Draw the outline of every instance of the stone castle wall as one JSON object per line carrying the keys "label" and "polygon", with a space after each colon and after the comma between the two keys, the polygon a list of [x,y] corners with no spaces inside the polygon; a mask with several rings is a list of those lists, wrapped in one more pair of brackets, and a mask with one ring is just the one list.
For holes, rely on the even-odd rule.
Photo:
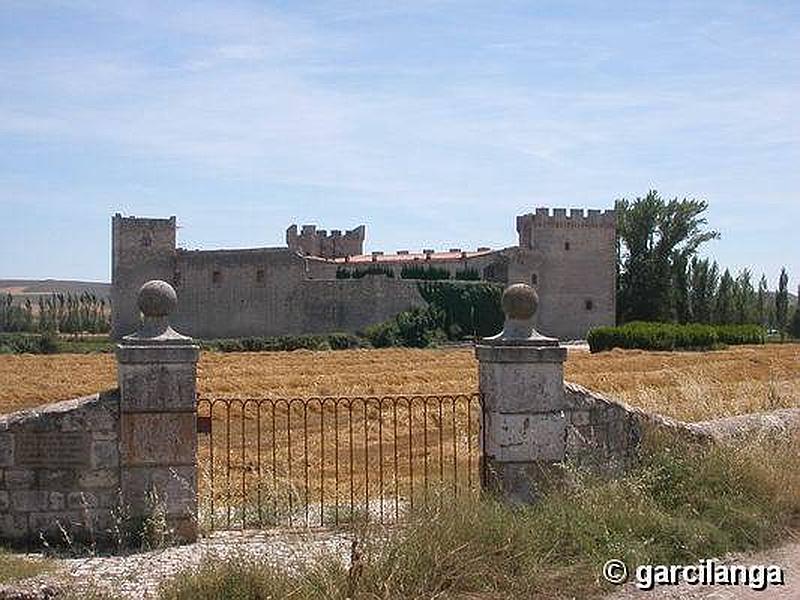
{"label": "stone castle wall", "polygon": [[66,543],[65,535],[85,542],[104,541],[109,535],[115,521],[114,513],[119,501],[119,456],[118,447],[119,395],[112,391],[0,416],[0,539],[15,544],[40,543],[44,540],[50,543]]}
{"label": "stone castle wall", "polygon": [[[536,326],[544,333],[564,339],[582,339],[591,327],[615,323],[615,233],[613,211],[574,211],[539,209],[534,213],[516,219],[521,245],[458,259],[407,261],[400,255],[363,262],[335,262],[322,257],[363,250],[363,226],[345,233],[318,230],[305,226],[299,235],[295,226],[286,231],[289,247],[233,250],[191,251],[175,248],[175,219],[113,218],[112,303],[112,333],[116,339],[134,330],[140,316],[132,300],[139,285],[153,278],[172,282],[178,293],[179,302],[175,325],[193,336],[204,338],[259,336],[354,331],[385,320],[404,310],[421,304],[415,283],[398,278],[404,265],[444,268],[454,275],[458,270],[475,269],[483,280],[504,284],[522,282],[535,286],[541,301]],[[393,270],[396,278],[344,280],[336,280],[337,268],[363,269],[375,264]],[[365,309],[364,297],[371,299]]]}

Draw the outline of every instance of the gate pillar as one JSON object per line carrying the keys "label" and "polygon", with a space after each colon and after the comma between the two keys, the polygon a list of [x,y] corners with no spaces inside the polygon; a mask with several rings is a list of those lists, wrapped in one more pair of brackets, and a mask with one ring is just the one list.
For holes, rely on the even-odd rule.
{"label": "gate pillar", "polygon": [[123,338],[116,348],[120,394],[120,424],[119,441],[121,502],[133,517],[142,519],[164,517],[174,540],[180,542],[191,542],[197,539],[197,437],[196,414],[196,365],[200,349],[193,340],[174,331],[169,324],[169,316],[177,306],[176,291],[167,282],[154,280],[143,284],[138,295],[138,306],[145,320],[136,332]]}
{"label": "gate pillar", "polygon": [[538,296],[533,288],[525,284],[513,284],[506,289],[502,298],[502,306],[506,317],[503,331],[498,335],[480,340],[474,348],[479,362],[479,385],[483,400],[481,420],[481,462],[484,488],[516,503],[530,503],[536,500],[551,479],[558,476],[559,466],[565,458],[567,427],[563,372],[567,351],[556,339],[543,336],[534,329],[534,318],[538,303]]}

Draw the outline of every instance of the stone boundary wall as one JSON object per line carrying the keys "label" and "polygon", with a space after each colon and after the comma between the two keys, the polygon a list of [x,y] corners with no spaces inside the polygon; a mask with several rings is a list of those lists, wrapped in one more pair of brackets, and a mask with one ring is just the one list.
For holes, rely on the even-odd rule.
{"label": "stone boundary wall", "polygon": [[564,382],[567,409],[565,413],[567,421],[566,457],[577,463],[607,474],[619,474],[632,465],[636,459],[644,439],[655,432],[666,432],[695,443],[732,442],[742,438],[762,435],[777,436],[800,431],[800,408],[781,409],[769,412],[753,413],[700,422],[688,423],[644,411],[571,382]]}
{"label": "stone boundary wall", "polygon": [[50,543],[64,544],[74,540],[90,543],[104,541],[110,534],[114,521],[114,511],[119,502],[119,456],[118,449],[119,399],[118,390],[114,390],[0,416],[0,537],[4,542],[19,545]]}

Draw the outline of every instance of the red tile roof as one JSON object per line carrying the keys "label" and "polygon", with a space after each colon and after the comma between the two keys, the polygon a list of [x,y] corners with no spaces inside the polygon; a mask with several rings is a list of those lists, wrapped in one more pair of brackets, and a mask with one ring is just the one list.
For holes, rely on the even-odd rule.
{"label": "red tile roof", "polygon": [[428,256],[430,261],[449,261],[462,260],[465,258],[472,258],[492,253],[492,250],[482,250],[484,251],[462,252],[436,252],[428,254],[420,252],[416,253],[410,252],[406,254],[376,254],[354,255],[347,258],[338,258],[332,259],[333,262],[340,263],[372,263],[370,262],[387,263],[425,261]]}

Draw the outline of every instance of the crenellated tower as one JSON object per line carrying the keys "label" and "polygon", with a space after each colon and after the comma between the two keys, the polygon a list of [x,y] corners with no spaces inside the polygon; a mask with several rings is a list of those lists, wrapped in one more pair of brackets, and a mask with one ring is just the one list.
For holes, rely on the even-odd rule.
{"label": "crenellated tower", "polygon": [[172,282],[174,271],[176,248],[176,216],[165,219],[153,218],[125,217],[118,213],[112,217],[112,338],[117,339],[136,330],[139,323],[139,311],[136,303],[137,291],[147,280],[158,279]]}
{"label": "crenellated tower", "polygon": [[303,225],[298,235],[298,226],[294,223],[286,230],[286,240],[288,248],[305,255],[326,258],[342,258],[348,256],[354,256],[363,254],[363,245],[365,238],[365,226],[363,225],[343,233],[339,230],[333,230],[329,233],[325,230],[317,230],[316,225]]}

